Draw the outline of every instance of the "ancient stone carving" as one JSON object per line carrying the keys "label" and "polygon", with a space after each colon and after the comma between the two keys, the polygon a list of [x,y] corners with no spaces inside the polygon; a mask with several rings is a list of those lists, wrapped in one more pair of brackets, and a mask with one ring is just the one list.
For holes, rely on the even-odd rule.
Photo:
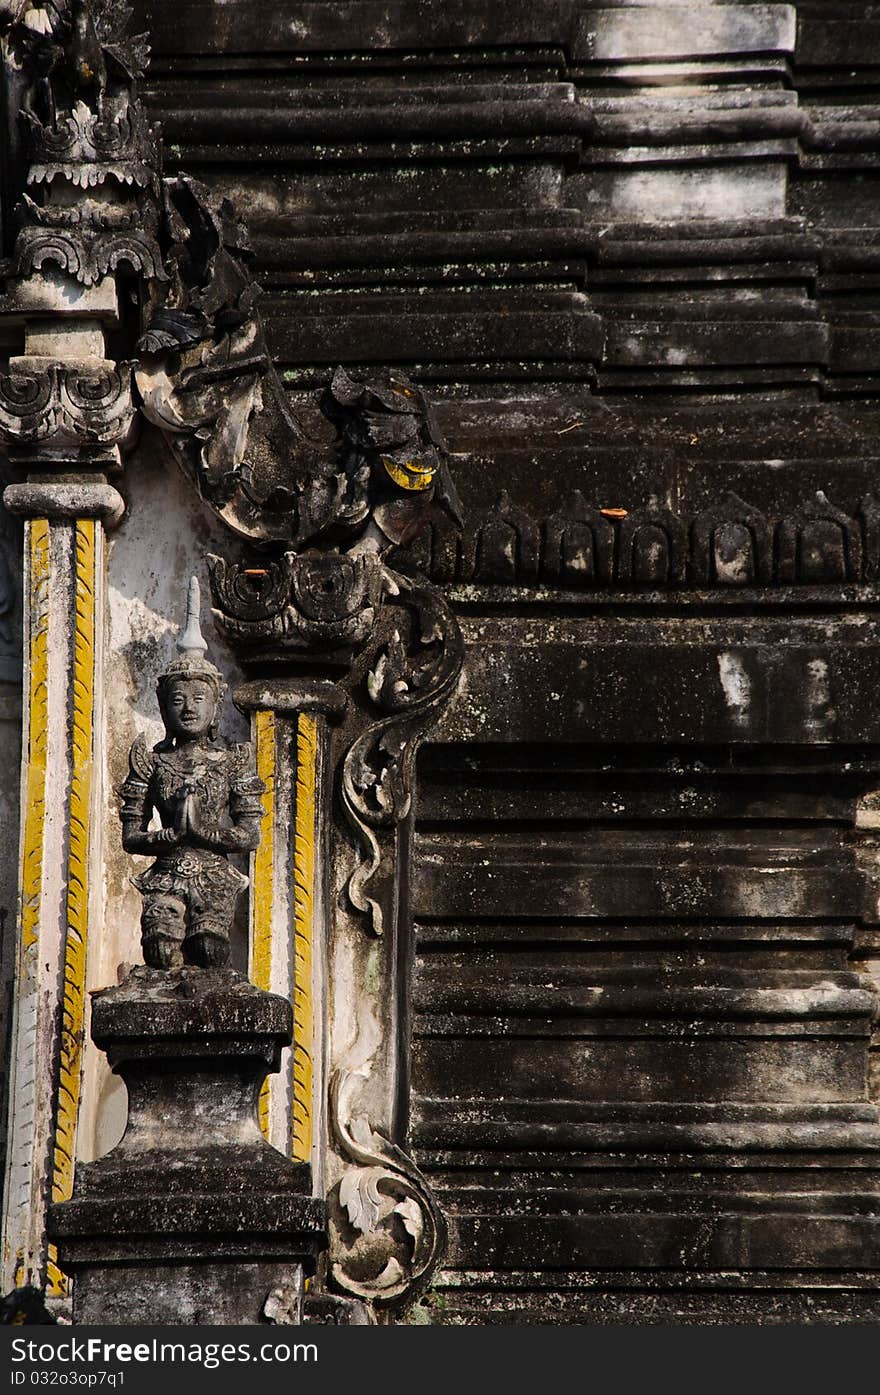
{"label": "ancient stone carving", "polygon": [[777,575],[780,582],[814,584],[859,581],[862,573],[862,541],[857,521],[833,506],[821,490],[816,495],[780,523],[777,535]]}
{"label": "ancient stone carving", "polygon": [[336,527],[360,533],[364,544],[385,552],[390,545],[406,545],[420,530],[436,502],[459,528],[461,524],[460,503],[445,459],[446,445],[429,400],[403,373],[389,371],[365,382],[354,381],[342,368],[337,368],[321,402],[324,413],[338,428],[341,438],[340,465],[350,485],[350,504],[346,515],[339,519]]}
{"label": "ancient stone carving", "polygon": [[153,133],[140,105],[131,103],[127,93],[121,102],[114,102],[105,89],[104,98],[95,112],[83,100],[77,100],[69,111],[57,117],[51,125],[45,124],[31,112],[24,112],[31,134],[31,167],[28,178],[29,184],[51,183],[59,175],[81,189],[93,188],[112,177],[121,184],[157,189]]}
{"label": "ancient stone carving", "polygon": [[432,583],[474,582],[490,586],[556,586],[582,590],[613,586],[664,589],[685,586],[831,586],[873,579],[880,567],[880,505],[867,494],[852,516],[832,506],[822,491],[778,523],[732,493],[688,520],[655,502],[636,509],[597,509],[576,490],[565,509],[555,509],[539,524],[504,493],[464,542],[440,516],[434,516],[410,551]]}
{"label": "ancient stone carving", "polygon": [[[463,662],[464,646],[457,620],[441,595],[422,579],[383,569],[389,614],[395,607],[404,613],[380,649],[366,678],[367,693],[374,707],[385,714],[354,741],[343,760],[342,797],[346,813],[366,856],[349,879],[348,894],[354,907],[366,915],[373,934],[382,935],[385,921],[381,893],[367,893],[382,863],[378,833],[406,816],[411,802],[415,755],[420,735],[455,688]],[[409,624],[402,623],[409,611]]]}
{"label": "ancient stone carving", "polygon": [[770,581],[772,572],[772,533],[765,516],[732,493],[728,493],[718,504],[710,506],[693,520],[692,531],[691,572],[694,580],[703,584],[739,586],[765,584]]}
{"label": "ancient stone carving", "polygon": [[217,626],[232,642],[248,649],[258,647],[307,652],[314,655],[346,662],[371,635],[384,589],[383,570],[374,553],[362,553],[354,556],[313,550],[300,553],[289,551],[259,567],[232,564],[217,556],[208,557]]}
{"label": "ancient stone carving", "polygon": [[249,250],[247,234],[226,200],[215,203],[204,188],[187,177],[164,182],[165,223],[172,245],[165,264],[169,279],[165,295],[154,305],[139,345],[142,360],[136,378],[146,416],[165,432],[179,460],[205,499],[237,534],[254,539],[280,541],[298,548],[323,531],[345,509],[347,482],[321,448],[308,440],[290,409],[266,347],[262,324],[255,306],[256,291],[246,264]]}
{"label": "ancient stone carving", "polygon": [[148,52],[142,36],[124,37],[131,11],[128,6],[67,0],[42,11],[43,23],[34,24],[35,10],[24,10],[13,23],[11,46],[33,81],[23,111],[28,159],[27,187],[19,208],[20,226],[12,259],[13,270],[23,277],[52,264],[87,286],[126,263],[148,281],[166,279],[158,239],[159,160],[156,138],[134,89]]}
{"label": "ancient stone carving", "polygon": [[130,364],[118,364],[98,359],[92,362],[66,363],[22,355],[10,363],[10,373],[0,376],[0,434],[13,443],[44,443],[53,447],[118,444],[124,441],[132,427],[134,412],[130,389]]}
{"label": "ancient stone carving", "polygon": [[349,1165],[330,1199],[331,1251],[331,1275],[334,1283],[345,1291],[383,1306],[412,1302],[425,1289],[447,1245],[445,1220],[425,1178],[405,1151],[373,1127],[357,1096],[372,1067],[372,1052],[359,1035],[346,1065],[335,1074],[330,1085],[330,1110],[334,1134]]}
{"label": "ancient stone carving", "polygon": [[194,180],[182,178],[165,182],[165,219],[172,245],[165,264],[170,284],[151,314],[139,346],[143,358],[136,377],[146,415],[163,430],[205,499],[237,534],[253,540],[283,543],[296,550],[321,544],[376,551],[411,540],[436,505],[458,519],[458,501],[446,465],[443,439],[427,399],[402,373],[386,373],[360,383],[338,368],[323,398],[321,408],[340,433],[336,452],[309,438],[292,412],[269,355],[256,303],[257,291],[248,269],[249,245],[246,232],[226,200],[218,203]]}
{"label": "ancient stone carving", "polygon": [[544,527],[544,554],[543,573],[546,580],[562,585],[601,583],[609,583],[612,576],[614,552],[614,529],[612,523],[599,511],[589,506],[580,491],[575,491],[566,506],[546,520]]}
{"label": "ancient stone carving", "polygon": [[685,580],[687,561],[687,535],[684,523],[669,510],[655,505],[628,512],[621,522],[618,533],[617,580],[624,585],[648,585],[659,587],[681,584]]}
{"label": "ancient stone carving", "polygon": [[53,264],[87,287],[126,264],[147,279],[166,279],[158,246],[153,238],[127,227],[103,231],[65,226],[31,226],[22,229],[17,239],[15,251],[15,271],[24,277]]}
{"label": "ancient stone carving", "polygon": [[852,516],[835,508],[821,492],[781,521],[770,518],[730,493],[689,519],[655,502],[632,510],[594,508],[576,491],[567,504],[538,523],[504,494],[464,541],[441,515],[436,515],[412,547],[412,556],[429,579],[442,584],[474,582],[485,585],[557,586],[574,589],[650,587],[657,589],[787,585],[839,585],[874,579],[880,570],[880,506],[872,496],[865,496]]}
{"label": "ancient stone carving", "polygon": [[504,490],[476,535],[474,553],[473,580],[480,582],[532,585],[538,581],[540,552],[539,532],[534,521],[528,513],[514,504]]}
{"label": "ancient stone carving", "polygon": [[[208,661],[198,622],[199,586],[194,577],[189,588],[186,627],[178,642],[179,655],[161,674],[156,687],[167,737],[151,750],[140,737],[131,748],[129,775],[121,788],[123,845],[129,853],[157,856],[151,868],[133,879],[143,896],[142,939],[145,962],[154,968],[173,969],[185,963],[210,967],[224,966],[229,956],[229,932],[237,899],[248,879],[228,862],[228,854],[250,851],[258,844],[263,784],[253,771],[251,747],[245,743],[228,749],[216,743],[216,727],[226,686],[218,670]],[[163,825],[158,831],[149,828],[154,809]]]}

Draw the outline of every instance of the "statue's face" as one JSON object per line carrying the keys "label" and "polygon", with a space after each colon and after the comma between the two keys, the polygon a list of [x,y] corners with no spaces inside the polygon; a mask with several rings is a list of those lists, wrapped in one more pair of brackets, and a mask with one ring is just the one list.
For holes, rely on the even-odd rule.
{"label": "statue's face", "polygon": [[174,737],[197,738],[205,735],[214,722],[217,704],[214,690],[208,682],[198,678],[177,678],[169,686],[166,702],[168,729]]}

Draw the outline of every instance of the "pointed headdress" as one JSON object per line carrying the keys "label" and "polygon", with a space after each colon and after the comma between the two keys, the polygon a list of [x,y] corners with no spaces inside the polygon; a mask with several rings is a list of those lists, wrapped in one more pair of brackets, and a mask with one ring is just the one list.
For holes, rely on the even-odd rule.
{"label": "pointed headdress", "polygon": [[157,692],[163,716],[165,716],[165,702],[170,684],[175,680],[187,678],[198,678],[209,684],[215,692],[218,711],[226,690],[226,684],[222,674],[207,657],[207,645],[201,632],[200,619],[201,598],[199,581],[196,576],[191,576],[188,587],[185,623],[176,643],[178,654],[159,675],[157,681]]}

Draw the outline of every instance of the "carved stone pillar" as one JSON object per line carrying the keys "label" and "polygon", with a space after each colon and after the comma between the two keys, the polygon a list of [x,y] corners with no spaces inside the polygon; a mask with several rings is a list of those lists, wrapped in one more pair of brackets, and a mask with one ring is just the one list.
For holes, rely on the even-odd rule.
{"label": "carved stone pillar", "polygon": [[25,694],[23,732],[20,906],[11,1052],[10,1115],[4,1207],[2,1290],[33,1288],[61,1301],[68,1286],[45,1239],[46,1206],[69,1198],[73,1179],[83,1046],[87,1027],[86,979],[89,937],[100,914],[100,764],[94,756],[103,726],[104,530],[121,519],[124,501],[104,476],[118,470],[136,423],[131,387],[132,309],[130,281],[121,309],[116,276],[126,267],[147,299],[150,282],[165,280],[158,243],[158,171],[154,137],[135,94],[139,44],[124,38],[125,13],[91,15],[84,5],[74,25],[63,5],[44,12],[17,6],[3,19],[1,52],[9,88],[20,97],[16,230],[2,310],[5,326],[23,334],[23,350],[9,358],[0,377],[0,438],[14,470],[27,482],[6,489],[4,505],[26,519],[24,561]]}
{"label": "carved stone pillar", "polygon": [[3,1274],[4,1291],[29,1285],[61,1298],[67,1286],[45,1241],[47,1203],[67,1199],[72,1185],[86,1011],[86,960],[89,937],[101,915],[100,872],[92,815],[102,795],[100,763],[94,760],[95,736],[102,724],[102,639],[105,528],[120,520],[124,505],[117,491],[99,479],[73,482],[38,481],[6,488],[5,507],[25,516],[25,661],[22,780],[23,808],[20,848],[20,906],[11,1052],[10,1115],[5,1196]]}
{"label": "carved stone pillar", "polygon": [[316,1195],[323,1195],[326,1139],[325,1081],[328,836],[328,722],[337,720],[347,707],[347,695],[331,681],[283,678],[240,685],[233,698],[241,710],[250,712],[258,773],[266,787],[260,845],[253,855],[250,942],[250,977],[258,987],[281,994],[293,1003],[293,1040],[291,1052],[283,1052],[280,1073],[268,1082],[261,1097],[260,1116],[264,1137],[293,1161],[310,1162]]}

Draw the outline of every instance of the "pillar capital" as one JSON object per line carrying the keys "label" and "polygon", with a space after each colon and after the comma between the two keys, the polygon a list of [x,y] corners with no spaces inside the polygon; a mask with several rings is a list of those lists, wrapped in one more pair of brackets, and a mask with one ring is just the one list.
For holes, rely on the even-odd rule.
{"label": "pillar capital", "polygon": [[344,689],[332,681],[299,677],[287,677],[268,680],[254,680],[237,685],[233,693],[233,702],[242,711],[270,710],[281,716],[295,716],[299,713],[304,712],[338,718],[343,715],[348,704],[348,697]]}
{"label": "pillar capital", "polygon": [[122,520],[126,504],[117,489],[105,482],[83,480],[72,481],[35,480],[27,482],[8,485],[3,494],[3,502],[9,512],[26,517],[42,517],[57,522],[86,518],[100,518],[108,529],[115,527]]}

